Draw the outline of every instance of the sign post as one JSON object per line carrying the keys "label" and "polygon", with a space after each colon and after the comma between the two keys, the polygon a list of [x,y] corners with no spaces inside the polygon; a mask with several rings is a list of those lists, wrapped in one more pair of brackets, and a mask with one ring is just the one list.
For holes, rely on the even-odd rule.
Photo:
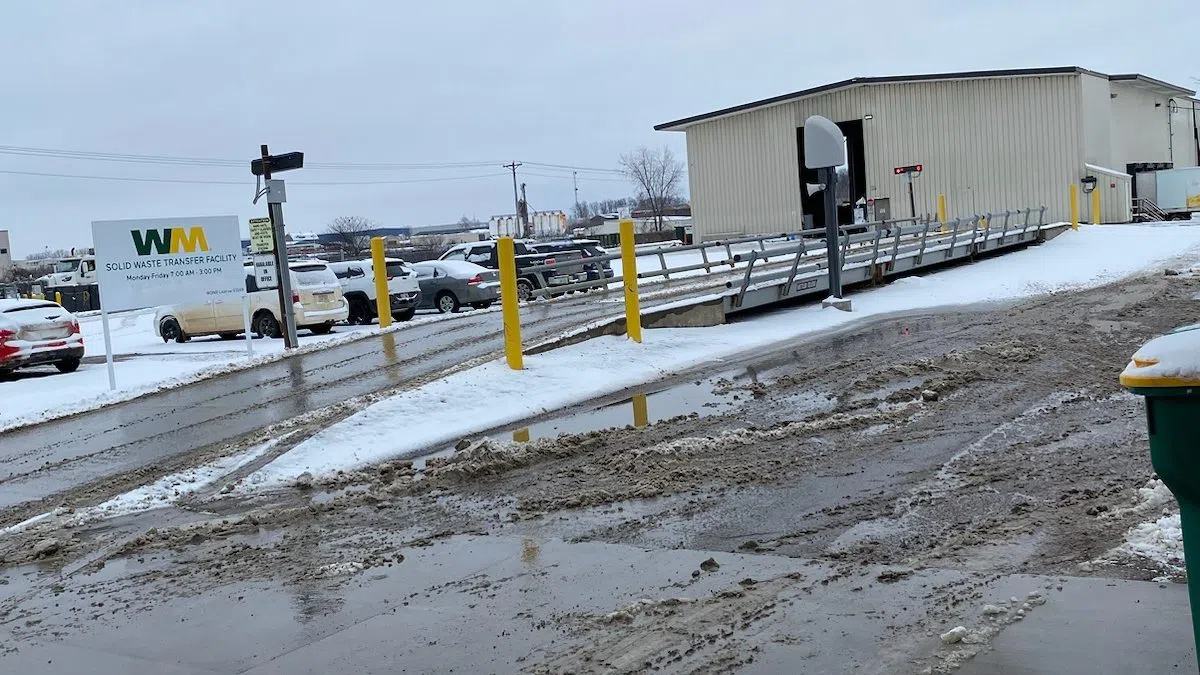
{"label": "sign post", "polygon": [[[915,200],[913,182],[914,177],[919,176],[923,171],[923,165],[919,164],[915,165],[908,165],[894,168],[894,175],[905,175],[907,179],[907,188],[910,205],[910,216],[915,219],[917,216],[915,209]],[[939,200],[939,208],[943,202]]]}
{"label": "sign post", "polygon": [[108,312],[185,303],[211,303],[245,294],[245,275],[242,263],[240,227],[236,216],[202,217],[107,221],[93,221],[92,226],[97,268],[97,278],[102,298],[101,311],[110,389],[116,388],[111,339],[108,323]]}
{"label": "sign post", "polygon": [[303,168],[303,153],[295,152],[278,155],[270,155],[267,144],[260,145],[261,158],[251,161],[251,173],[264,179],[266,186],[264,192],[267,197],[274,249],[274,258],[278,275],[278,295],[284,330],[285,346],[289,350],[298,346],[290,276],[286,251],[286,238],[282,210],[282,204],[286,202],[286,193],[284,181],[280,179],[272,179],[272,173]]}
{"label": "sign post", "polygon": [[843,299],[840,274],[842,266],[840,232],[837,214],[836,191],[837,167],[846,164],[846,147],[845,138],[835,123],[823,116],[810,116],[804,124],[804,161],[807,168],[818,169],[822,183],[826,231],[826,253],[829,281],[830,297],[822,303],[823,307],[831,306],[844,311],[850,311],[850,301]]}

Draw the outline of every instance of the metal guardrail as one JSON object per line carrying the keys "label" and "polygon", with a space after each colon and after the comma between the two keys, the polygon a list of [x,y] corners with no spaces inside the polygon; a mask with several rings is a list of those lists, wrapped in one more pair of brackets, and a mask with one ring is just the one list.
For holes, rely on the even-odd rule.
{"label": "metal guardrail", "polygon": [[[688,245],[642,249],[636,252],[636,259],[658,258],[659,270],[638,271],[638,279],[665,278],[699,270],[733,272],[740,264],[746,264],[743,285],[756,269],[790,263],[777,277],[793,279],[811,268],[801,264],[806,257],[813,260],[811,269],[824,269],[825,229],[815,228],[800,231],[768,233]],[[936,229],[950,234],[952,246],[960,245],[959,236],[966,236],[964,225],[968,223],[982,224],[989,234],[995,218],[1004,218],[998,226],[1005,237],[1019,225],[1011,220],[1023,218],[1022,232],[1036,226],[1030,221],[1037,212],[1039,227],[1044,216],[1045,207],[1041,207],[961,218],[945,223],[938,223],[929,215],[842,225],[839,240],[844,266],[870,259],[877,262],[881,255],[895,257],[917,249],[919,257],[933,242],[929,235]],[[597,289],[608,292],[618,289],[623,280],[620,275],[533,290],[534,297],[557,296],[570,292]],[[579,268],[586,264],[604,269],[611,262],[622,258],[618,253],[568,261],[563,265],[540,265],[523,268],[521,272],[539,274],[548,271],[557,271],[560,267]],[[701,262],[672,266],[668,264],[667,256],[699,250]],[[974,246],[980,227],[972,226],[970,244]],[[733,246],[754,245],[753,250],[734,252]],[[714,249],[720,257],[710,257]],[[732,288],[732,282],[726,282],[726,288]]]}

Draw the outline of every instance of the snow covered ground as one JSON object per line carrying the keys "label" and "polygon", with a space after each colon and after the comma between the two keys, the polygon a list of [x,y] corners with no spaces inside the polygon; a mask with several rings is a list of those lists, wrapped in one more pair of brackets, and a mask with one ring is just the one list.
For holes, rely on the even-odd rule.
{"label": "snow covered ground", "polygon": [[[0,431],[85,411],[225,373],[285,358],[283,340],[255,339],[253,359],[247,356],[245,339],[226,341],[216,337],[198,338],[184,344],[165,343],[154,334],[153,309],[119,313],[110,316],[110,328],[113,344],[117,390],[109,390],[106,364],[88,361],[75,373],[59,374],[51,367],[18,372],[16,379],[0,382],[0,394],[5,402],[0,408]],[[337,326],[332,334],[317,336],[300,331],[300,353],[326,348],[337,343],[360,339],[378,331],[378,326]],[[102,359],[105,353],[100,315],[82,315],[80,319],[87,360]],[[400,330],[404,327],[448,318],[437,314],[426,314],[404,323],[394,324],[390,330]]]}
{"label": "snow covered ground", "polygon": [[883,288],[852,294],[853,313],[810,306],[787,310],[737,324],[699,329],[664,329],[648,331],[641,346],[619,337],[604,337],[528,358],[525,371],[511,371],[501,362],[494,362],[446,378],[380,402],[311,437],[251,476],[246,485],[269,486],[287,483],[306,470],[317,475],[388,459],[413,455],[483,431],[659,379],[702,365],[879,314],[1018,298],[1104,284],[1185,256],[1192,261],[1200,252],[1200,227],[1085,226],[1078,232],[1069,231],[1044,245],[921,277],[908,277]]}

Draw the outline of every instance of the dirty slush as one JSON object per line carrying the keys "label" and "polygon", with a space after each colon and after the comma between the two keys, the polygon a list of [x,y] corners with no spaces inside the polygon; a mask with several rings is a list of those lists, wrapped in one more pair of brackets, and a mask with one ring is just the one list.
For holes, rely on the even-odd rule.
{"label": "dirty slush", "polygon": [[[400,616],[436,606],[453,631],[398,631],[390,643],[399,664],[430,648],[460,672],[734,672],[766,662],[782,664],[777,672],[948,672],[1056,593],[1055,584],[1017,584],[993,605],[999,578],[1023,574],[1179,580],[1177,569],[1115,553],[1129,528],[1160,515],[1138,507],[1138,491],[1151,481],[1141,399],[1121,392],[1116,376],[1132,352],[1148,338],[1195,319],[1200,279],[1149,276],[1078,293],[1063,292],[1016,304],[875,320],[735,367],[668,383],[677,391],[700,388],[722,404],[639,428],[628,426],[515,443],[470,438],[454,453],[420,462],[393,462],[332,476],[308,476],[288,489],[248,498],[220,490],[185,505],[87,525],[56,517],[0,539],[0,629],[8,633],[0,652],[16,653],[30,642],[53,644],[147,622],[139,616],[173,611],[171,622],[198,604],[261,602],[328,636],[378,613]],[[60,507],[65,514],[105,497],[88,492]],[[265,658],[256,652],[229,658],[246,668]],[[821,622],[835,607],[849,619]]]}

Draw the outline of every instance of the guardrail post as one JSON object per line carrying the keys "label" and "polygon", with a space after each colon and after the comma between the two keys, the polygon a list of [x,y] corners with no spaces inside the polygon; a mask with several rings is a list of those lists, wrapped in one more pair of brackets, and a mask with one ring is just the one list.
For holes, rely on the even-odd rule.
{"label": "guardrail post", "polygon": [[952,257],[957,240],[961,221],[960,217],[953,220],[953,230],[948,257]]}
{"label": "guardrail post", "polygon": [[1032,208],[1025,210],[1025,217],[1022,230],[1021,238],[1024,239],[1028,229],[1030,225],[1030,220],[1032,213]]}
{"label": "guardrail post", "polygon": [[376,299],[376,309],[381,329],[388,328],[393,323],[390,309],[390,294],[388,288],[386,262],[384,250],[385,242],[384,237],[373,237],[370,243]]}
{"label": "guardrail post", "polygon": [[993,220],[993,213],[989,212],[986,216],[983,221],[984,228],[982,246],[983,250],[987,250],[989,241],[991,221]]}
{"label": "guardrail post", "polygon": [[[751,249],[749,256],[741,288],[736,298],[735,306],[739,307],[741,306],[749,285],[753,267],[757,259],[757,251]],[[827,267],[828,265],[828,255],[827,257]]]}
{"label": "guardrail post", "polygon": [[497,243],[497,251],[500,270],[501,298],[507,364],[514,370],[523,370],[523,356],[521,343],[519,309],[517,294],[517,285],[514,240],[510,237],[501,237]]}
{"label": "guardrail post", "polygon": [[893,244],[891,256],[891,263],[894,270],[898,254],[899,245],[903,229],[903,225],[898,225],[895,230],[895,234]]}
{"label": "guardrail post", "polygon": [[972,218],[972,236],[968,248],[968,255],[973,257],[975,253],[975,245],[979,231],[980,217],[977,215]]}
{"label": "guardrail post", "polygon": [[1004,222],[1001,237],[999,241],[999,245],[1003,246],[1006,237],[1009,224],[1010,217],[1013,213],[1007,210],[1004,213]]}
{"label": "guardrail post", "polygon": [[622,274],[625,298],[627,333],[630,339],[638,343],[642,343],[642,336],[640,318],[640,301],[638,293],[638,275],[636,263],[635,240],[632,220],[622,220],[619,225],[622,256]]}
{"label": "guardrail post", "polygon": [[666,270],[668,269],[665,261],[665,257],[664,253],[660,251],[657,255],[660,263],[660,267],[663,272],[663,277],[669,280],[670,278],[669,274]]}
{"label": "guardrail post", "polygon": [[1069,205],[1070,211],[1071,227],[1075,230],[1079,230],[1079,221],[1078,186],[1073,182],[1069,188]]}
{"label": "guardrail post", "polygon": [[706,273],[711,273],[711,266],[710,266],[706,248],[702,247],[700,249],[702,259]]}
{"label": "guardrail post", "polygon": [[1039,231],[1044,224],[1044,215],[1046,210],[1046,206],[1041,206],[1039,210],[1039,218],[1038,225]]}
{"label": "guardrail post", "polygon": [[781,289],[781,297],[785,297],[790,294],[792,285],[793,284],[798,271],[798,267],[803,254],[801,250],[797,250],[795,257],[788,276],[786,284]]}
{"label": "guardrail post", "polygon": [[731,249],[731,245],[729,243],[725,243],[724,245],[727,255],[726,261],[727,260],[731,268],[735,267],[735,263]]}
{"label": "guardrail post", "polygon": [[920,247],[916,262],[917,265],[923,264],[923,256],[926,249],[928,232],[929,232],[930,223],[924,223]]}

